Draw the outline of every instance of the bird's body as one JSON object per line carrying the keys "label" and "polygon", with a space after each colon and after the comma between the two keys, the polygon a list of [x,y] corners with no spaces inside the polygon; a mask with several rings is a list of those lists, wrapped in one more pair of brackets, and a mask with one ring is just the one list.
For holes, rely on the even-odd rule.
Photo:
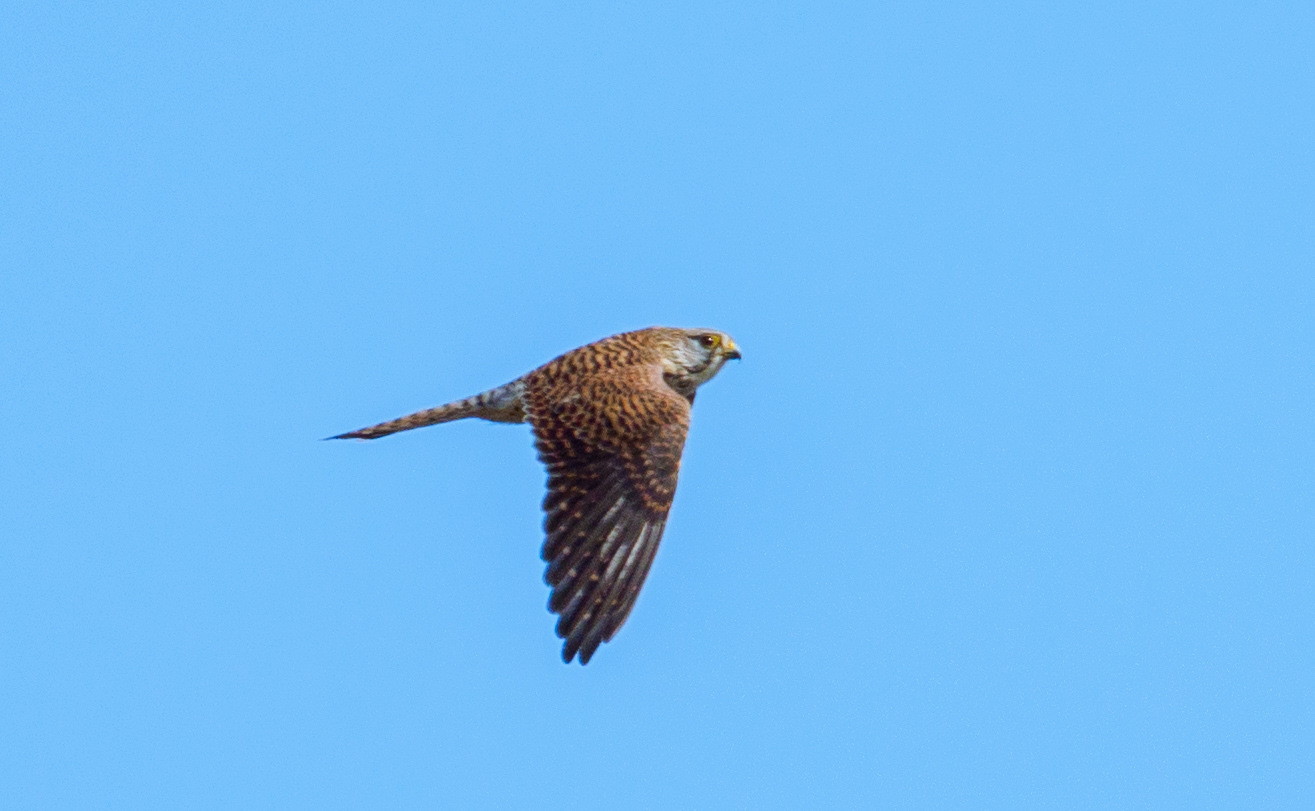
{"label": "bird's body", "polygon": [[548,566],[545,579],[553,589],[548,608],[560,615],[556,633],[565,640],[562,657],[569,663],[577,654],[586,664],[600,643],[610,640],[628,617],[660,542],[675,489],[695,391],[740,352],[728,335],[715,331],[656,327],[615,335],[571,351],[509,383],[459,401],[335,437],[369,439],[419,427],[471,417],[500,422],[530,422],[540,458],[548,469],[548,493],[544,501],[546,539],[541,553]]}

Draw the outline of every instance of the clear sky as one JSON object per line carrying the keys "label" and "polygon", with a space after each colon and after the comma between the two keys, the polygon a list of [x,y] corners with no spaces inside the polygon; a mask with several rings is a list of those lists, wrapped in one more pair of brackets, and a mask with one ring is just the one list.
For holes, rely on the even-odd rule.
{"label": "clear sky", "polygon": [[[15,3],[0,8],[0,673],[0,807],[8,809],[806,809],[1307,809],[1315,789],[1315,506],[1315,6],[1306,3],[476,3]],[[366,443],[324,443],[319,438],[484,390],[597,337],[654,324],[717,327],[736,337],[745,355],[700,393],[671,524],[630,623],[586,668],[561,663],[539,559],[543,478],[527,427],[462,422]]]}

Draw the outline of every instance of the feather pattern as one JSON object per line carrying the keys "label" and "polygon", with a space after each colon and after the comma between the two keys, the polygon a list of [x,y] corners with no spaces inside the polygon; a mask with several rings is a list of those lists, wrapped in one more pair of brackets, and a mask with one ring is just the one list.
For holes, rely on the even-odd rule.
{"label": "feather pattern", "polygon": [[555,631],[563,640],[563,660],[587,663],[601,644],[611,640],[629,616],[660,545],[674,495],[696,390],[718,373],[728,360],[741,358],[739,349],[726,333],[655,327],[612,336],[568,352],[522,377],[475,396],[332,437],[336,439],[375,439],[395,433],[471,417],[498,422],[532,424],[538,454],[548,470],[548,491],[543,502],[545,579],[552,588],[548,608],[559,616]]}
{"label": "feather pattern", "polygon": [[[660,367],[635,355],[626,363],[585,376],[549,364],[527,377],[526,406],[540,458],[548,470],[548,492],[544,501],[546,535],[541,555],[546,562],[545,580],[552,588],[548,609],[559,614],[556,632],[563,640],[563,660],[587,663],[601,644],[611,639],[628,617],[659,546],[677,482],[679,462],[688,429],[689,401],[662,382]],[[568,354],[556,362],[566,366],[573,360]]]}

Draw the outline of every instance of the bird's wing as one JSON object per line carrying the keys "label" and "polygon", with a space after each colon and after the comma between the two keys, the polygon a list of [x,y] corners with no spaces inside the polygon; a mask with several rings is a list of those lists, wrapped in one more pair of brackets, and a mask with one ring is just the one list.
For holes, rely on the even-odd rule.
{"label": "bird's wing", "polygon": [[601,643],[610,640],[626,620],[653,561],[676,487],[681,455],[688,430],[689,404],[657,378],[644,374],[640,380],[609,376],[566,388],[559,386],[530,387],[529,414],[539,455],[549,471],[548,492],[544,502],[546,538],[541,555],[548,564],[545,579],[552,588],[549,609],[560,615],[555,632],[564,639],[563,658],[568,663],[578,653],[582,664],[587,663]]}

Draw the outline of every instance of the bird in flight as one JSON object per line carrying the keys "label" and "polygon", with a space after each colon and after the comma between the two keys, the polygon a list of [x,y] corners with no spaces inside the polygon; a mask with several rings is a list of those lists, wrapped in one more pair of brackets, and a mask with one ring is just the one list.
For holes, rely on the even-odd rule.
{"label": "bird in flight", "polygon": [[601,643],[610,641],[628,617],[658,549],[675,490],[696,389],[714,377],[728,360],[742,357],[729,335],[715,330],[654,327],[612,336],[570,351],[509,383],[468,398],[330,438],[335,439],[375,439],[401,431],[472,417],[498,422],[531,424],[539,457],[548,470],[542,557],[547,564],[545,580],[552,589],[548,608],[559,616],[555,633],[564,640],[562,660],[588,663]]}

